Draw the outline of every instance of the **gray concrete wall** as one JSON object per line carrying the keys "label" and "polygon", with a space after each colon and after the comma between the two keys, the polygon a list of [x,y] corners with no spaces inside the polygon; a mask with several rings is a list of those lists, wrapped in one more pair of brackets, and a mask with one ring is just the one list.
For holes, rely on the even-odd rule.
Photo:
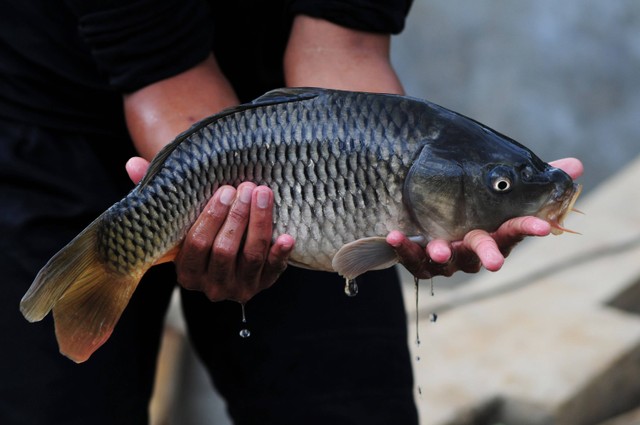
{"label": "gray concrete wall", "polygon": [[547,161],[560,157],[575,156],[583,160],[587,169],[583,181],[587,192],[640,153],[640,2],[633,0],[531,0],[415,0],[405,32],[393,39],[393,60],[409,94],[430,100],[474,118],[528,146]]}

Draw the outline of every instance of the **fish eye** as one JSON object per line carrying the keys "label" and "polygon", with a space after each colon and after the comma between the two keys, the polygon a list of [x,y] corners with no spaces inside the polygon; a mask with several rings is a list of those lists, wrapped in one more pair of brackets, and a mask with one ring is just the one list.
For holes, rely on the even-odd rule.
{"label": "fish eye", "polygon": [[511,166],[500,164],[495,167],[488,172],[486,182],[489,189],[497,193],[506,193],[512,190],[517,178],[517,174],[515,174],[515,170]]}
{"label": "fish eye", "polygon": [[508,191],[511,189],[512,183],[510,179],[506,177],[502,176],[501,176],[494,179],[493,178],[492,185],[493,189],[497,192],[499,192],[503,193]]}

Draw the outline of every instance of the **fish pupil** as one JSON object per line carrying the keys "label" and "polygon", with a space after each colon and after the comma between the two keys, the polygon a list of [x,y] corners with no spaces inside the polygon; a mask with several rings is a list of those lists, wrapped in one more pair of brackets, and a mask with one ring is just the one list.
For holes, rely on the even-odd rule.
{"label": "fish pupil", "polygon": [[504,192],[508,191],[511,187],[511,182],[508,178],[504,177],[499,177],[493,181],[493,189],[499,192]]}

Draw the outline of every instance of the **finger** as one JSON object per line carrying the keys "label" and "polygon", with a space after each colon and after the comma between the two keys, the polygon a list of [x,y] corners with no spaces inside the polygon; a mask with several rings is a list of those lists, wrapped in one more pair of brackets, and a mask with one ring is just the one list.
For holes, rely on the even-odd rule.
{"label": "finger", "polygon": [[235,276],[237,259],[249,219],[252,195],[255,184],[246,182],[239,185],[236,193],[236,197],[230,209],[226,219],[222,227],[218,233],[213,243],[213,248],[209,263],[209,276],[210,286],[214,287],[219,284],[218,290],[224,287],[232,293],[236,290],[235,285]]}
{"label": "finger", "polygon": [[284,234],[278,237],[271,248],[262,272],[261,281],[261,288],[264,289],[272,285],[279,277],[283,273],[287,266],[289,257],[293,249],[295,241],[292,236]]}
{"label": "finger", "polygon": [[496,271],[500,269],[504,263],[504,258],[495,240],[486,232],[482,230],[473,230],[466,234],[463,241],[468,248],[476,254],[481,263],[487,270]]}
{"label": "finger", "polygon": [[435,262],[443,264],[449,262],[452,256],[452,253],[450,245],[447,241],[438,239],[430,241],[427,245],[427,252],[430,258]]}
{"label": "finger", "polygon": [[181,249],[176,258],[178,280],[186,289],[203,289],[203,280],[206,284],[208,266],[213,242],[219,230],[225,221],[236,194],[236,189],[230,186],[221,186],[214,194],[187,234]]}
{"label": "finger", "polygon": [[515,245],[521,241],[527,236],[547,236],[551,231],[551,227],[549,223],[541,219],[530,216],[525,217],[519,217],[509,220],[501,225],[499,229],[495,232],[492,235],[503,256],[506,257]]}
{"label": "finger", "polygon": [[129,159],[125,165],[126,170],[130,179],[131,179],[134,184],[137,184],[143,178],[147,171],[149,166],[149,162],[143,158],[139,157],[133,157]]}
{"label": "finger", "polygon": [[550,162],[550,165],[561,169],[571,176],[573,180],[576,179],[582,175],[584,171],[584,167],[581,161],[575,158],[565,158]]}
{"label": "finger", "polygon": [[242,282],[245,295],[249,297],[255,294],[259,289],[260,277],[271,246],[272,232],[272,228],[273,192],[266,186],[256,187],[252,194],[251,206],[248,226],[247,228],[246,237],[239,260],[238,275],[238,280]]}
{"label": "finger", "polygon": [[416,277],[422,279],[427,279],[433,276],[427,269],[428,259],[424,248],[417,244],[410,241],[405,235],[398,231],[392,231],[387,235],[386,240],[394,249],[399,258],[399,262],[412,274]]}

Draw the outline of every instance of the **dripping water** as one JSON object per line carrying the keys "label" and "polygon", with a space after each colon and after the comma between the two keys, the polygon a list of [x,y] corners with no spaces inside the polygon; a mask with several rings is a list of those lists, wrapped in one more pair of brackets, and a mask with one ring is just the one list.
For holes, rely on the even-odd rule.
{"label": "dripping water", "polygon": [[[415,299],[415,311],[416,311],[415,315],[416,337],[415,343],[418,348],[420,346],[419,325],[419,278],[418,278],[414,276]],[[417,359],[419,360],[419,356]]]}
{"label": "dripping water", "polygon": [[347,296],[352,297],[356,296],[358,293],[359,288],[355,279],[347,279],[349,278],[345,279],[345,284],[344,291]]}
{"label": "dripping water", "polygon": [[[420,342],[419,325],[419,278],[414,276],[415,301],[415,317],[416,337],[415,341],[416,347],[416,362],[420,362],[420,357],[419,352],[420,346],[421,340]],[[417,389],[419,397],[422,398],[422,390],[420,385],[417,385]]]}
{"label": "dripping water", "polygon": [[247,321],[246,318],[245,303],[240,303],[241,305],[242,317],[242,328],[239,332],[240,337],[245,338],[246,338],[250,337],[251,333],[249,329],[246,326]]}

